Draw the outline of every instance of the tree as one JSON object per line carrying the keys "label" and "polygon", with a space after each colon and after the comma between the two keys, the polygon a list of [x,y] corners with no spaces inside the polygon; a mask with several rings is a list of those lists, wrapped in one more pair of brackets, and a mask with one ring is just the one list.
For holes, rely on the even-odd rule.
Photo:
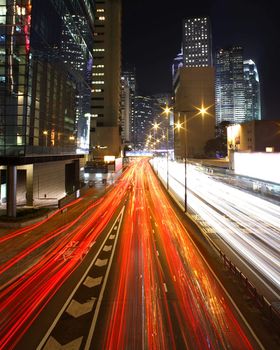
{"label": "tree", "polygon": [[207,141],[204,148],[205,154],[209,157],[215,157],[215,158],[219,157],[223,157],[227,156],[227,127],[232,124],[228,121],[223,121],[216,126],[216,137]]}

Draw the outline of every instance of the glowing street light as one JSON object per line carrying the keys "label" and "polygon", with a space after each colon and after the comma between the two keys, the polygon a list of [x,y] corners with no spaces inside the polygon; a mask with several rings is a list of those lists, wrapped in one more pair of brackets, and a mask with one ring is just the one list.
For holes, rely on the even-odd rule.
{"label": "glowing street light", "polygon": [[43,134],[45,137],[45,146],[47,147],[48,136],[48,132],[49,131],[45,130],[44,129]]}
{"label": "glowing street light", "polygon": [[[161,113],[167,117],[166,139],[167,153],[166,160],[167,158],[167,169],[166,180],[166,184],[167,192],[169,189],[169,130],[170,120],[169,120],[172,108],[173,107],[169,107],[166,103],[166,105],[163,109],[162,107],[163,112]],[[165,139],[165,137],[162,138]]]}
{"label": "glowing street light", "polygon": [[[208,109],[212,106],[205,107],[203,103],[202,103],[200,107],[193,107],[196,108],[192,110],[188,110],[178,111],[179,117],[180,119],[180,114],[183,113],[184,118],[184,122],[185,128],[184,126],[185,132],[185,138],[184,136],[185,144],[185,155],[184,159],[185,167],[185,212],[187,212],[187,154],[188,156],[187,148],[187,136],[188,122],[187,113],[192,113],[196,111],[199,111],[191,117],[191,118],[199,116],[202,116],[202,118],[206,115],[211,115],[209,114]],[[182,127],[182,123],[181,125],[180,120],[179,119],[177,123],[175,123],[175,127],[179,132]]]}

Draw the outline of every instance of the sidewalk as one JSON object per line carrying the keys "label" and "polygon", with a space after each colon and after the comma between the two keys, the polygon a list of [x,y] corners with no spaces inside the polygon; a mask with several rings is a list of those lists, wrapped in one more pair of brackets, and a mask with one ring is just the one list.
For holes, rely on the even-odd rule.
{"label": "sidewalk", "polygon": [[[17,207],[17,218],[11,218],[6,216],[6,204],[0,204],[0,235],[11,230],[27,226],[40,221],[46,218],[58,209],[58,199],[43,199],[36,202],[36,206],[32,207],[22,204]],[[97,174],[89,174],[90,176],[85,179],[86,186],[86,190],[83,196],[87,195],[89,190],[93,190],[96,197],[97,198],[103,195],[110,186],[118,179],[122,172],[126,168],[124,168],[117,173],[113,173],[101,174],[96,177]]]}

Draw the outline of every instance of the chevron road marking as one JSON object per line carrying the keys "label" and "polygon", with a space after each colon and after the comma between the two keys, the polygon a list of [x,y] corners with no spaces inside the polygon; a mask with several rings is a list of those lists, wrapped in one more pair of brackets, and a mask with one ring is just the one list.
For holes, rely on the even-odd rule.
{"label": "chevron road marking", "polygon": [[110,246],[105,245],[103,249],[103,251],[108,252],[112,250],[112,245]]}
{"label": "chevron road marking", "polygon": [[[49,336],[55,327],[63,313],[66,309],[70,302],[80,286],[86,278],[89,272],[93,266],[102,250],[105,244],[108,239],[114,239],[116,235],[112,235],[112,231],[119,219],[119,218],[123,216],[124,206],[121,211],[104,240],[104,242],[99,249],[86,270],[80,280],[76,285],[72,292],[57,315],[52,324],[39,344],[36,350],[56,350],[55,346],[60,345],[59,343],[55,341],[56,343],[53,342],[54,338]],[[79,340],[79,346],[71,348],[72,347],[66,348],[68,347],[62,348],[64,347],[56,348],[59,349],[74,350],[79,349],[83,338],[80,338],[75,341],[65,346],[71,345],[72,343],[76,346],[75,342]],[[49,346],[48,348],[44,347],[45,343],[46,345],[50,342],[54,345],[51,347]]]}
{"label": "chevron road marking", "polygon": [[108,259],[103,259],[103,260],[98,258],[95,263],[95,266],[102,267],[107,265],[108,261]]}
{"label": "chevron road marking", "polygon": [[118,238],[121,226],[121,222],[123,218],[125,206],[123,206],[119,216],[121,219],[118,228],[112,251],[109,262],[104,279],[101,290],[99,296],[94,314],[91,325],[89,331],[87,340],[85,346],[83,350],[90,350],[91,348],[91,344],[99,312],[101,305],[104,293],[109,275],[114,255],[116,248]]}
{"label": "chevron road marking", "polygon": [[101,284],[103,277],[93,278],[89,276],[87,276],[87,277],[83,284],[84,285],[89,288],[92,288]]}
{"label": "chevron road marking", "polygon": [[62,345],[58,342],[52,337],[50,337],[47,342],[43,349],[44,350],[79,350],[80,347],[83,339],[83,337],[78,338],[75,340],[68,343],[64,345]]}
{"label": "chevron road marking", "polygon": [[95,302],[96,298],[92,298],[92,300],[82,304],[73,299],[70,304],[66,310],[67,313],[75,318],[77,318],[87,313],[91,312]]}

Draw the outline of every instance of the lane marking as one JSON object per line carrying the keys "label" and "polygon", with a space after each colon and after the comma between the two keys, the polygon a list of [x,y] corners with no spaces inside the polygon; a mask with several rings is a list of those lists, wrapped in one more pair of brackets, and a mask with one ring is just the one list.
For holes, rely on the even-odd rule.
{"label": "lane marking", "polygon": [[96,262],[95,261],[95,266],[102,267],[106,266],[108,262],[108,259],[103,259],[103,260],[98,258]]}
{"label": "lane marking", "polygon": [[[104,293],[109,275],[110,272],[113,259],[116,248],[118,238],[121,226],[122,225],[119,225],[116,236],[117,236],[116,241],[115,239],[109,262],[104,279],[100,293],[92,322],[89,331],[87,340],[85,345],[84,350],[90,350],[92,339],[94,332],[97,320],[101,305]],[[124,205],[120,213],[120,221],[121,219],[122,221],[125,208],[125,206]]]}
{"label": "lane marking", "polygon": [[93,278],[89,276],[88,275],[86,279],[83,283],[83,285],[84,285],[89,288],[92,288],[101,284],[103,277]]}
{"label": "lane marking", "polygon": [[62,345],[58,342],[52,337],[50,337],[48,341],[44,347],[44,350],[79,350],[80,347],[83,339],[83,337],[78,338],[75,340],[68,343],[69,344]]}
{"label": "lane marking", "polygon": [[73,299],[70,304],[66,310],[66,312],[70,315],[75,318],[77,318],[92,311],[96,298],[92,298],[92,300],[82,304]]}
{"label": "lane marking", "polygon": [[156,252],[158,257],[160,255],[158,249]]}
{"label": "lane marking", "polygon": [[110,235],[109,238],[109,240],[113,240],[115,237],[115,235]]}
{"label": "lane marking", "polygon": [[[263,275],[260,275],[249,266],[246,262],[242,256],[238,255],[238,253],[234,251],[232,247],[215,232],[215,235],[216,233],[218,239],[220,239],[222,243],[226,245],[227,248],[231,250],[231,251],[237,258],[241,263],[245,265],[262,284],[271,292],[276,296],[279,301],[280,297],[278,293],[269,285],[267,283],[263,278]],[[177,197],[171,193],[169,193],[170,195],[182,211],[183,209],[184,211],[184,205],[180,203]],[[197,225],[200,230],[203,230],[198,226],[201,224],[197,224],[197,220],[193,219],[191,214],[187,214],[187,217],[191,220]],[[211,238],[207,235],[205,236],[214,247],[216,245]],[[172,208],[174,214],[177,216],[174,211]],[[200,219],[199,221],[205,221],[201,219]],[[196,216],[199,214],[195,214]]]}
{"label": "lane marking", "polygon": [[[80,286],[87,276],[90,270],[94,264],[102,250],[106,242],[111,234],[116,223],[119,217],[123,214],[124,208],[124,206],[118,216],[118,217],[114,222],[112,226],[104,240],[103,244],[102,244],[94,257],[83,275],[80,280],[76,285],[76,286],[73,290],[64,304],[60,311],[57,315],[50,327],[41,341],[37,347],[36,350],[41,350],[49,337],[51,333],[61,317],[63,313],[67,307]],[[49,348],[49,350],[54,350],[50,348]]]}
{"label": "lane marking", "polygon": [[109,246],[105,245],[103,249],[103,251],[108,252],[112,250],[112,245]]}
{"label": "lane marking", "polygon": [[164,289],[167,294],[168,290],[166,284],[167,283],[163,283]]}

